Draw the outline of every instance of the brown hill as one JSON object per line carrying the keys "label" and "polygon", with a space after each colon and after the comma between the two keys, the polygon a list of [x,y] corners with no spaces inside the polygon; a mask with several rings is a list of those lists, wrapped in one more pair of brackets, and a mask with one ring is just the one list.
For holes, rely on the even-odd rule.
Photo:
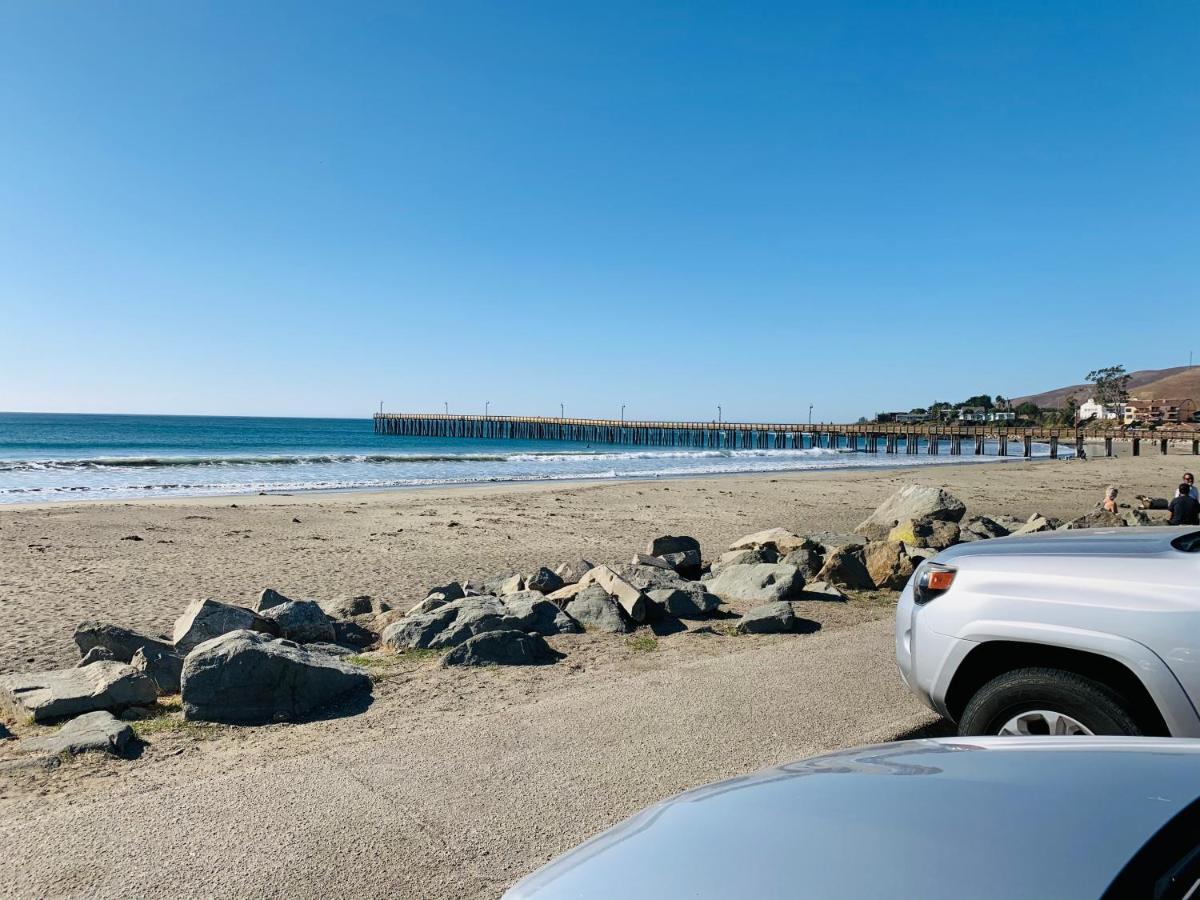
{"label": "brown hill", "polygon": [[[1200,402],[1200,366],[1183,366],[1157,370],[1142,370],[1130,373],[1129,390],[1131,396],[1141,399],[1180,398],[1190,398]],[[1013,406],[1028,402],[1047,408],[1060,408],[1064,406],[1067,397],[1074,394],[1080,403],[1091,396],[1094,387],[1090,384],[1079,384],[1048,391],[1038,394],[1012,398]]]}

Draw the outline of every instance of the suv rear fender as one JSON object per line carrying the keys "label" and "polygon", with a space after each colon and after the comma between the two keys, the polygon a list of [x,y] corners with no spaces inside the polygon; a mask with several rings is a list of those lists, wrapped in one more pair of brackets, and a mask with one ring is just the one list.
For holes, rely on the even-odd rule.
{"label": "suv rear fender", "polygon": [[992,642],[1013,642],[1078,652],[1115,661],[1128,670],[1149,696],[1170,733],[1173,737],[1200,737],[1200,715],[1175,676],[1159,656],[1144,645],[1125,637],[1082,629],[1015,622],[982,620],[970,623],[955,635],[959,640],[943,663],[935,682],[934,696],[942,699],[942,712],[951,713],[945,700],[951,696],[954,679],[961,671],[968,656]]}

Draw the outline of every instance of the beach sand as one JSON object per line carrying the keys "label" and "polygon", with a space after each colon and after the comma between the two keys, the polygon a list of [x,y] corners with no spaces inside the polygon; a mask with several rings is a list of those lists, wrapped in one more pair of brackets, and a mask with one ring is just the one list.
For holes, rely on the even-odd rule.
{"label": "beach sand", "polygon": [[206,596],[247,605],[268,585],[293,598],[369,594],[406,610],[434,585],[584,557],[594,562],[625,562],[654,535],[691,534],[714,556],[740,535],[776,525],[798,532],[851,530],[887,495],[906,483],[944,486],[967,503],[969,514],[1049,515],[1067,519],[1091,510],[1109,483],[1121,486],[1120,500],[1132,502],[1135,494],[1169,496],[1185,468],[1200,468],[1200,460],[1188,454],[1160,456],[1156,452],[1137,458],[951,465],[901,471],[881,469],[563,485],[540,484],[378,492],[0,507],[0,672],[71,665],[79,657],[70,636],[79,621],[97,619],[165,635],[190,598]]}
{"label": "beach sand", "polygon": [[[862,596],[844,604],[805,602],[798,611],[823,626],[814,634],[740,637],[689,632],[660,634],[651,650],[611,634],[564,635],[549,639],[567,657],[555,666],[446,670],[432,658],[401,659],[379,672],[372,703],[347,715],[301,724],[243,728],[203,726],[149,732],[138,759],[78,758],[48,769],[18,752],[20,741],[0,742],[0,840],[8,850],[7,889],[14,896],[351,896],[492,897],[543,862],[648,804],[690,787],[837,747],[949,731],[898,683],[892,651],[892,597]],[[1141,493],[1166,496],[1193,456],[1002,464],[661,481],[28,507],[0,509],[0,671],[71,665],[79,658],[70,637],[77,622],[94,618],[164,634],[190,598],[206,595],[248,604],[265,585],[299,597],[368,593],[405,608],[434,584],[584,556],[596,562],[622,562],[659,533],[691,533],[712,556],[742,534],[779,525],[798,532],[849,530],[895,489],[909,482],[945,486],[968,504],[968,514],[1077,516],[1093,508],[1110,482],[1120,485],[1122,501]]]}

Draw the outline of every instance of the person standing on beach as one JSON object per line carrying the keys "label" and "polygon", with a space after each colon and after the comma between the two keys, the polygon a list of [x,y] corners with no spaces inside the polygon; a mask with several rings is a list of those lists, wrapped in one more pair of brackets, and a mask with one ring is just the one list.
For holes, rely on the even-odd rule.
{"label": "person standing on beach", "polygon": [[[1188,484],[1184,483],[1179,486],[1177,494],[1169,503],[1170,516],[1169,525],[1200,525],[1200,503],[1189,490]],[[1194,485],[1191,490],[1195,490]]]}
{"label": "person standing on beach", "polygon": [[1195,484],[1194,475],[1189,472],[1183,474],[1183,482],[1180,486],[1177,494],[1186,493],[1194,500],[1200,501],[1200,495]]}
{"label": "person standing on beach", "polygon": [[1118,488],[1115,486],[1109,486],[1106,490],[1104,499],[1102,505],[1105,511],[1116,514],[1117,510],[1117,505],[1116,500],[1118,493]]}

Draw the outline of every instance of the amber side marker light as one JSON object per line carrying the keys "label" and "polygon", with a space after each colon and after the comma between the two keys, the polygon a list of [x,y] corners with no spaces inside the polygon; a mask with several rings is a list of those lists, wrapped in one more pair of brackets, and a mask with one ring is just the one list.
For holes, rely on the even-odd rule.
{"label": "amber side marker light", "polygon": [[926,563],[922,568],[917,580],[914,591],[914,599],[916,603],[923,604],[944,593],[950,589],[956,576],[956,569],[934,563]]}

